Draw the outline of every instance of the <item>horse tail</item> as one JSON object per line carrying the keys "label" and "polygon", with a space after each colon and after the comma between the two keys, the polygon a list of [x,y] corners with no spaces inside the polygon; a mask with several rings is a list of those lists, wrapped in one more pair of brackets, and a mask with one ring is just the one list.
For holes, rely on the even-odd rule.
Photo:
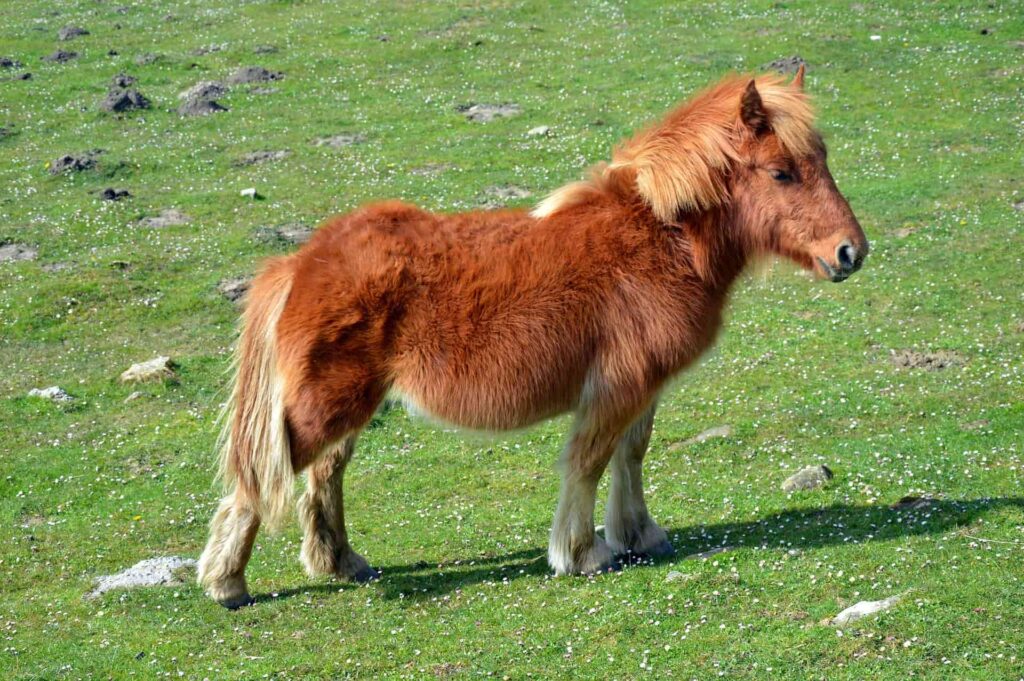
{"label": "horse tail", "polygon": [[295,474],[291,458],[291,447],[284,407],[284,380],[279,366],[277,323],[285,307],[292,285],[293,269],[289,258],[279,258],[269,262],[253,283],[247,295],[232,367],[234,376],[232,393],[222,416],[224,423],[221,436],[219,476],[227,488],[235,487],[236,500],[240,494],[271,529],[279,525],[293,497]]}

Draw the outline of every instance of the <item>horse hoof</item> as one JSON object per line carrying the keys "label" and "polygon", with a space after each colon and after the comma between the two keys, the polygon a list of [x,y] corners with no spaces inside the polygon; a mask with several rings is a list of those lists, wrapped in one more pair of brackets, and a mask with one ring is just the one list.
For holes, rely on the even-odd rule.
{"label": "horse hoof", "polygon": [[221,605],[229,610],[237,610],[243,607],[249,606],[255,603],[255,599],[247,593],[242,593],[242,594],[221,600],[216,601]]}
{"label": "horse hoof", "polygon": [[380,577],[380,572],[369,566],[366,566],[358,571],[351,579],[354,582],[363,584],[378,580]]}
{"label": "horse hoof", "polygon": [[675,548],[667,539],[654,546],[644,552],[645,556],[652,559],[661,559],[671,557],[675,555]]}

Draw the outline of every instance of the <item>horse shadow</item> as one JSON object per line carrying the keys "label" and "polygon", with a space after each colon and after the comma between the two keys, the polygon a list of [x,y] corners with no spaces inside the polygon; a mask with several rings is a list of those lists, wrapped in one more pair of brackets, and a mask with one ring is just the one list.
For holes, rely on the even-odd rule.
{"label": "horse shadow", "polygon": [[[902,538],[940,534],[965,527],[986,513],[1005,507],[1018,508],[1024,513],[1024,497],[1000,497],[963,500],[922,499],[894,505],[842,504],[782,511],[757,520],[665,528],[676,550],[675,555],[655,562],[659,564],[681,564],[705,552],[723,548],[735,549],[752,548],[782,551],[812,549],[835,545],[890,541]],[[445,595],[479,583],[513,581],[525,577],[550,575],[545,549],[538,547],[501,554],[468,559],[440,566],[426,561],[379,567],[381,578],[368,586],[387,599],[423,600]],[[256,597],[258,601],[274,600],[312,593],[331,593],[360,586],[328,583],[310,585]],[[651,560],[633,560],[627,570],[653,564]]]}

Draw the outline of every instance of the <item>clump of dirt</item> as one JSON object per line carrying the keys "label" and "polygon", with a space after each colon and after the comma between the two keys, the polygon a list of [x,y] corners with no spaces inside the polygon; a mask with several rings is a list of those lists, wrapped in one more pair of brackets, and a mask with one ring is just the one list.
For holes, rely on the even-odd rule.
{"label": "clump of dirt", "polygon": [[278,241],[294,245],[300,245],[306,243],[311,237],[314,230],[303,223],[295,222],[282,225],[275,227],[265,227],[259,228],[256,232],[256,237],[263,241],[271,242]]}
{"label": "clump of dirt", "polygon": [[200,81],[177,95],[181,99],[214,99],[225,95],[228,91],[227,87],[219,81]]}
{"label": "clump of dirt", "polygon": [[522,111],[520,106],[513,103],[492,104],[474,103],[476,104],[461,105],[455,108],[460,112],[470,121],[477,122],[489,122],[497,118],[509,117],[517,115]]}
{"label": "clump of dirt", "polygon": [[251,286],[252,280],[250,277],[240,277],[223,280],[218,284],[217,289],[224,297],[230,301],[237,303],[241,301]]}
{"label": "clump of dirt", "polygon": [[127,88],[136,83],[137,79],[130,75],[123,73],[118,73],[111,81],[111,87],[116,88]]}
{"label": "clump of dirt", "polygon": [[227,80],[230,85],[236,85],[259,82],[274,81],[282,79],[285,75],[281,72],[271,71],[262,67],[251,66],[249,67],[242,67],[235,71]]}
{"label": "clump of dirt", "polygon": [[132,197],[129,191],[124,189],[106,188],[100,193],[100,197],[102,200],[117,201]]}
{"label": "clump of dirt", "polygon": [[98,107],[103,111],[110,113],[120,113],[132,110],[146,109],[150,108],[150,101],[136,89],[112,89]]}
{"label": "clump of dirt", "polygon": [[68,41],[80,36],[89,35],[89,31],[81,27],[70,25],[61,28],[58,32],[58,40],[63,41]]}
{"label": "clump of dirt", "polygon": [[212,99],[200,98],[188,98],[180,105],[177,110],[180,115],[191,116],[197,116],[206,115],[222,111],[228,111],[227,107]]}
{"label": "clump of dirt", "polygon": [[789,57],[777,59],[764,65],[761,69],[775,71],[781,74],[795,74],[801,66],[807,67],[806,61],[797,55]]}
{"label": "clump of dirt", "polygon": [[56,175],[67,172],[78,172],[95,168],[98,156],[104,152],[98,148],[94,150],[75,155],[69,154],[64,155],[52,161],[48,165],[48,172],[52,175]]}
{"label": "clump of dirt", "polygon": [[0,263],[19,261],[34,260],[38,255],[38,251],[33,247],[24,244],[8,242],[0,242]]}
{"label": "clump of dirt", "polygon": [[164,209],[159,215],[141,218],[138,222],[139,226],[150,228],[161,228],[187,224],[191,221],[191,217],[184,213],[176,209]]}
{"label": "clump of dirt", "polygon": [[67,51],[59,49],[52,53],[41,58],[43,61],[57,63],[64,63],[78,57],[78,53],[71,51]]}
{"label": "clump of dirt", "polygon": [[162,59],[161,55],[154,53],[144,53],[139,55],[134,59],[134,63],[139,66],[143,66],[152,64]]}
{"label": "clump of dirt", "polygon": [[952,367],[960,366],[965,363],[965,358],[960,354],[953,351],[922,352],[906,349],[908,350],[892,351],[890,360],[896,366],[902,368],[924,369],[930,371],[936,371]]}
{"label": "clump of dirt", "polygon": [[345,133],[341,134],[316,138],[314,141],[314,146],[327,146],[333,148],[340,148],[357,144],[362,143],[366,141],[366,136],[360,133]]}
{"label": "clump of dirt", "polygon": [[292,153],[288,150],[283,150],[271,151],[265,150],[246,154],[235,163],[241,166],[254,165],[266,162],[278,161],[288,157]]}
{"label": "clump of dirt", "polygon": [[489,197],[484,203],[484,207],[491,208],[497,208],[506,205],[509,201],[519,199],[526,198],[531,196],[531,192],[523,188],[513,185],[503,185],[501,186],[493,186],[486,189],[485,192]]}
{"label": "clump of dirt", "polygon": [[428,163],[428,164],[410,169],[410,174],[421,176],[433,177],[455,168],[454,164],[444,163]]}
{"label": "clump of dirt", "polygon": [[22,64],[21,62],[8,57],[0,57],[0,68],[21,68]]}

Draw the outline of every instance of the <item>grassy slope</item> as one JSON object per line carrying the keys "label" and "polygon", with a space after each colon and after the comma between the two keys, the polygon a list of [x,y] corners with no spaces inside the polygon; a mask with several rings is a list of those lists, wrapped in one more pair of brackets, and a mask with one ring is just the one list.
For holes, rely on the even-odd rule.
{"label": "grassy slope", "polygon": [[[0,676],[19,678],[179,675],[198,678],[345,675],[641,676],[883,678],[1018,678],[1024,661],[1022,466],[1022,223],[1021,149],[1024,10],[1014,1],[964,9],[955,3],[843,3],[591,4],[553,9],[542,3],[400,4],[370,10],[312,2],[152,2],[115,13],[116,2],[0,2],[0,54],[25,61],[33,80],[0,83],[0,122],[15,133],[0,140],[0,237],[39,246],[39,261],[0,265],[0,618],[4,622]],[[210,484],[214,425],[235,311],[214,289],[221,278],[250,272],[261,257],[283,249],[256,238],[257,227],[320,218],[376,197],[399,197],[446,211],[476,205],[491,185],[516,184],[539,194],[579,174],[634,127],[730,69],[749,70],[795,52],[807,59],[834,172],[874,243],[865,271],[841,287],[812,282],[783,265],[738,286],[725,335],[712,356],[667,393],[657,422],[648,475],[650,506],[684,555],[727,543],[738,549],[703,562],[681,560],[591,580],[548,578],[543,554],[558,482],[553,467],[565,419],[493,441],[462,437],[392,410],[366,435],[348,484],[353,541],[386,575],[366,589],[312,581],[300,572],[297,528],[261,538],[249,574],[259,605],[233,614],[217,608],[192,585],[82,598],[93,577],[160,554],[198,554],[216,495]],[[232,111],[203,119],[182,119],[173,112],[179,90],[252,63],[287,72],[277,94],[251,95],[240,87],[222,100]],[[122,403],[132,389],[114,382],[122,368],[162,352],[180,361],[181,384],[146,388],[144,399]],[[134,74],[155,108],[116,119],[96,112],[108,80],[122,70]],[[899,607],[840,636],[818,622],[854,601],[907,593]],[[904,348],[957,351],[967,363],[939,372],[893,368],[887,353]],[[838,474],[828,490],[787,496],[777,486],[792,470],[819,461]],[[100,172],[51,178],[44,164],[62,153],[105,148]],[[524,114],[485,125],[467,123],[453,107],[477,101],[519,103]],[[82,55],[65,65],[43,64],[58,28],[71,22],[93,32],[64,46]],[[195,217],[191,226],[144,231],[133,220],[175,206]],[[733,424],[736,435],[667,454],[666,445],[721,422]],[[79,398],[64,408],[24,397],[28,389],[57,383]],[[284,161],[248,168],[232,165],[241,154],[262,149],[291,149]],[[908,493],[941,494],[942,503],[911,514],[887,506]],[[365,133],[366,143],[339,150],[312,146],[312,138],[342,132]],[[111,185],[128,187],[136,197],[114,205],[94,194]],[[428,163],[452,166],[436,178],[409,172]],[[251,204],[237,194],[254,185],[269,199]],[[148,67],[132,63],[143,51],[166,55]],[[552,138],[526,138],[526,129],[550,124]],[[201,57],[188,52],[213,43],[225,48]],[[278,54],[253,56],[258,44],[276,44]],[[673,569],[692,578],[666,582]]]}

